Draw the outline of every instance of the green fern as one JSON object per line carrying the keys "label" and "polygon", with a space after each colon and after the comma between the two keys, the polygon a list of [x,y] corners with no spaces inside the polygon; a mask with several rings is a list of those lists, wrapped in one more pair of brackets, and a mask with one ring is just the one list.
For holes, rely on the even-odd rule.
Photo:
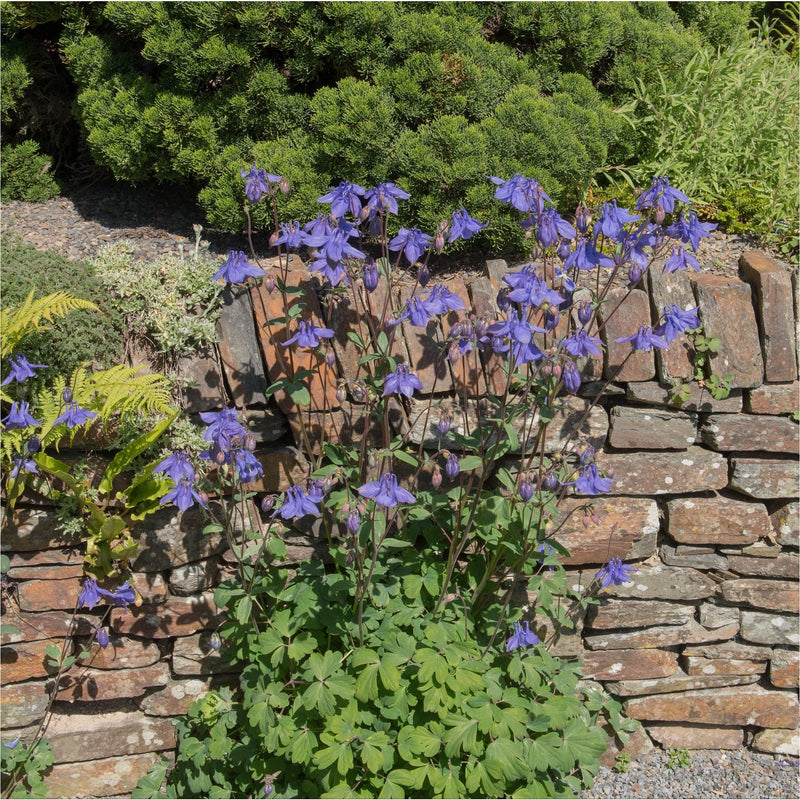
{"label": "green fern", "polygon": [[51,321],[55,318],[64,316],[74,309],[100,310],[94,303],[76,297],[64,291],[59,291],[34,300],[34,290],[31,291],[21,306],[2,310],[0,314],[0,328],[3,333],[0,349],[0,356],[5,358],[14,353],[20,341],[28,334],[44,327],[43,321]]}

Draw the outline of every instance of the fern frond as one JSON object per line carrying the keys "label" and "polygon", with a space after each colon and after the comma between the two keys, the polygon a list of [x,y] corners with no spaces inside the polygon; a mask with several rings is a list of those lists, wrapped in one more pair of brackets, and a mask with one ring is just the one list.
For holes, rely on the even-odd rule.
{"label": "fern frond", "polygon": [[34,300],[34,290],[31,291],[21,306],[0,310],[0,330],[2,334],[2,341],[0,345],[0,355],[4,358],[14,353],[21,339],[29,333],[42,328],[45,321],[49,322],[55,318],[64,316],[73,310],[80,309],[100,310],[97,306],[89,301],[78,298],[64,291],[59,291]]}
{"label": "fern frond", "polygon": [[166,377],[158,373],[146,374],[139,374],[138,369],[119,364],[109,369],[91,374],[86,385],[98,398],[102,398],[102,404],[93,406],[105,420],[113,414],[119,412],[123,418],[139,413],[158,414],[171,414],[170,402],[171,398],[169,383]]}

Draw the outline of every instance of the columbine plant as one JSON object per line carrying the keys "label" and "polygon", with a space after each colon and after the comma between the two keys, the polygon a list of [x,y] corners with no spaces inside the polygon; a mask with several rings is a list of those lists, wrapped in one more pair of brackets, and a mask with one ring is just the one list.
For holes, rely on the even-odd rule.
{"label": "columbine plant", "polygon": [[[441,283],[430,286],[432,261],[447,244],[476,235],[485,226],[461,207],[429,233],[390,222],[408,193],[388,182],[369,189],[344,181],[318,199],[330,208],[305,225],[278,222],[277,195],[288,183],[255,166],[243,175],[249,202],[272,201],[275,229],[271,239],[282,259],[278,274],[270,274],[233,252],[217,276],[259,282],[283,295],[285,316],[270,326],[284,373],[269,389],[292,397],[313,472],[278,498],[264,497],[259,510],[247,485],[258,473],[243,426],[232,408],[206,419],[209,449],[202,457],[217,467],[217,495],[231,502],[211,523],[225,528],[240,559],[239,578],[221,585],[216,599],[229,613],[219,633],[228,657],[242,666],[241,689],[211,692],[180,722],[177,761],[169,776],[167,796],[383,797],[552,796],[578,791],[590,783],[607,740],[597,723],[600,711],[622,739],[630,728],[613,700],[579,688],[580,665],[555,658],[548,650],[561,628],[569,628],[594,591],[629,581],[634,568],[623,563],[609,532],[609,558],[587,590],[576,598],[568,587],[557,533],[571,514],[580,513],[586,525],[602,525],[591,499],[610,490],[614,479],[591,443],[579,434],[569,441],[552,436],[551,425],[569,397],[580,391],[587,361],[603,357],[602,326],[618,309],[608,299],[612,286],[636,287],[657,256],[674,247],[665,269],[698,268],[690,254],[714,227],[700,223],[683,194],[658,177],[630,211],[610,201],[593,212],[579,207],[573,220],[562,219],[538,181],[517,174],[508,179],[492,177],[496,198],[518,210],[534,247],[532,261],[504,276],[495,316],[479,315]],[[355,310],[358,326],[346,335],[360,351],[358,380],[339,379],[335,393],[340,404],[348,397],[364,411],[359,441],[312,440],[304,418],[312,369],[294,369],[293,349],[311,350],[334,368],[332,312],[340,301]],[[461,383],[456,396],[419,401],[441,388],[425,384],[395,345],[402,326],[432,340],[443,363]],[[285,250],[303,247],[311,251],[311,266],[328,288],[323,320],[301,319]],[[301,563],[293,575],[281,568],[288,527],[317,518],[330,543],[326,559]],[[617,340],[637,351],[667,348],[679,332],[696,327],[697,310],[668,307],[656,328],[644,325]],[[176,454],[174,491],[166,497],[183,507],[206,502]],[[164,762],[139,785],[141,794],[156,792],[169,767]],[[410,425],[394,425],[392,410],[406,403]],[[561,510],[567,497],[580,498],[572,513]],[[394,291],[401,283],[411,290],[401,304]],[[602,393],[585,405],[584,420]]]}

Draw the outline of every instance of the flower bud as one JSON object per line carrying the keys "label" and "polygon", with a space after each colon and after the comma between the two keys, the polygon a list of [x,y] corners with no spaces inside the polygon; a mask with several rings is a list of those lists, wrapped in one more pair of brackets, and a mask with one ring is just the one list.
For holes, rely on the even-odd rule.
{"label": "flower bud", "polygon": [[213,651],[218,651],[222,648],[222,640],[220,634],[214,630],[211,635],[209,639],[209,645]]}
{"label": "flower bud", "polygon": [[452,414],[448,409],[441,414],[438,424],[438,431],[441,436],[445,436],[450,429],[452,421]]}
{"label": "flower bud", "polygon": [[357,534],[359,530],[361,521],[361,517],[357,509],[352,509],[347,516],[346,525],[348,531],[353,534]]}
{"label": "flower bud", "polygon": [[434,238],[433,247],[437,254],[439,254],[442,252],[445,242],[443,233],[437,232]]}
{"label": "flower bud", "polygon": [[501,311],[506,311],[511,306],[511,302],[508,298],[509,289],[504,288],[499,291],[496,299],[498,308]]}
{"label": "flower bud", "polygon": [[552,369],[552,374],[557,378],[555,379],[560,379],[562,375],[562,368],[560,364],[554,362]]}
{"label": "flower bud", "polygon": [[417,277],[420,286],[424,288],[428,283],[430,279],[430,270],[426,263],[418,268]]}
{"label": "flower bud", "polygon": [[600,518],[599,517],[596,513],[592,513],[590,516],[592,521],[594,525],[599,526],[600,522]]}
{"label": "flower bud", "polygon": [[336,358],[334,350],[328,346],[325,351],[325,361],[328,366],[332,368],[336,365]]}
{"label": "flower bud", "polygon": [[244,437],[243,448],[250,452],[254,452],[256,448],[256,440],[253,434],[248,432]]}
{"label": "flower bud", "polygon": [[456,454],[450,453],[447,458],[445,469],[447,475],[450,480],[455,480],[460,472],[460,463]]}
{"label": "flower bud", "polygon": [[287,194],[290,190],[290,183],[288,179],[283,176],[279,182],[279,186],[280,190],[283,194]]}
{"label": "flower bud", "polygon": [[268,274],[264,280],[264,285],[268,293],[272,294],[276,287],[276,281],[274,275]]}
{"label": "flower bud", "polygon": [[459,322],[457,322],[451,327],[449,335],[452,338],[458,338],[462,336],[462,324]]}
{"label": "flower bud", "polygon": [[591,522],[590,516],[586,513],[582,518],[582,523],[584,527],[584,528],[588,528]]}
{"label": "flower bud", "polygon": [[95,637],[97,642],[102,649],[104,649],[108,646],[109,642],[109,635],[107,627],[103,626],[96,629],[95,633]]}
{"label": "flower bud", "polygon": [[481,339],[486,336],[489,325],[489,323],[482,317],[476,321],[475,326],[475,335],[477,339]]}
{"label": "flower bud", "polygon": [[434,489],[439,489],[442,483],[442,476],[441,471],[438,465],[435,465],[433,471],[431,481]]}
{"label": "flower bud", "polygon": [[528,503],[532,499],[534,492],[534,486],[530,478],[526,475],[521,482],[519,488],[519,497],[524,503]]}
{"label": "flower bud", "polygon": [[32,435],[27,441],[27,450],[29,454],[33,455],[41,450],[41,442],[38,436]]}
{"label": "flower bud", "polygon": [[466,320],[461,323],[461,337],[467,339],[473,339],[475,334],[475,330],[473,325],[471,321]]}
{"label": "flower bud", "polygon": [[368,219],[372,209],[368,205],[362,206],[359,216],[359,218],[362,222]]}
{"label": "flower bud", "polygon": [[357,403],[362,403],[366,401],[367,397],[367,391],[365,386],[359,382],[352,385],[351,390],[353,398]]}
{"label": "flower bud", "polygon": [[277,241],[280,237],[280,234],[277,230],[270,235],[269,239],[269,243],[270,247],[274,247],[275,246]]}
{"label": "flower bud", "polygon": [[460,358],[461,354],[459,347],[458,341],[452,341],[448,349],[448,353],[447,357],[450,362],[456,362]]}
{"label": "flower bud", "polygon": [[548,471],[542,480],[542,488],[547,491],[552,492],[557,488],[558,484],[558,479],[556,473],[552,471]]}
{"label": "flower bud", "polygon": [[371,293],[377,288],[379,281],[379,274],[377,266],[374,261],[369,260],[364,264],[363,275],[363,284],[367,291]]}
{"label": "flower bud", "polygon": [[634,265],[629,268],[628,273],[628,277],[631,285],[634,286],[638,284],[642,277],[642,270],[638,266]]}
{"label": "flower bud", "polygon": [[62,398],[65,403],[70,403],[73,399],[73,392],[69,387],[65,387],[62,393]]}
{"label": "flower bud", "polygon": [[592,317],[593,310],[591,304],[587,301],[584,300],[579,304],[577,312],[578,318],[581,324],[584,326],[588,325]]}
{"label": "flower bud", "polygon": [[559,320],[559,315],[558,310],[551,307],[546,310],[544,314],[543,324],[546,330],[552,330],[557,327]]}
{"label": "flower bud", "polygon": [[560,260],[565,261],[570,254],[571,250],[569,242],[565,239],[561,239],[557,248],[557,254]]}
{"label": "flower bud", "polygon": [[209,500],[208,494],[204,491],[199,491],[198,496],[202,505],[207,507]]}
{"label": "flower bud", "polygon": [[586,234],[591,218],[589,211],[584,206],[579,206],[576,210],[575,228],[582,234]]}
{"label": "flower bud", "polygon": [[218,449],[217,450],[214,456],[214,460],[219,466],[223,465],[226,461],[226,454],[222,450]]}
{"label": "flower bud", "polygon": [[275,504],[276,500],[275,495],[266,495],[262,500],[260,506],[262,513],[266,514],[270,512],[273,508]]}
{"label": "flower bud", "polygon": [[663,223],[665,216],[665,211],[662,205],[658,204],[655,210],[655,220],[656,224],[660,225]]}
{"label": "flower bud", "polygon": [[605,477],[612,479],[614,478],[615,474],[615,469],[612,467],[607,467],[605,470]]}
{"label": "flower bud", "polygon": [[335,393],[336,399],[339,404],[342,404],[346,399],[347,395],[344,380],[338,380],[337,387]]}

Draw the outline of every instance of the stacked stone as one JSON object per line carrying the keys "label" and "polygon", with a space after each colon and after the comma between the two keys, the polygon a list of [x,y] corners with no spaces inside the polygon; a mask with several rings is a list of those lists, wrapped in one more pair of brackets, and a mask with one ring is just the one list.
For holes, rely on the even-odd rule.
{"label": "stacked stone", "polygon": [[[615,471],[612,493],[592,499],[599,524],[574,513],[556,534],[572,556],[565,562],[574,587],[588,587],[599,567],[614,555],[637,567],[631,583],[601,591],[601,602],[571,630],[549,631],[548,648],[567,658],[583,656],[585,680],[597,682],[624,701],[627,714],[645,723],[632,741],[635,747],[752,747],[769,752],[798,755],[798,425],[788,416],[798,408],[797,328],[790,271],[759,252],[742,256],[740,279],[648,272],[653,306],[638,288],[620,309],[603,321],[607,358],[584,360],[582,395],[565,399],[548,429],[546,451],[557,452],[574,433],[595,446],[600,464]],[[111,644],[105,652],[93,643],[91,664],[69,671],[57,696],[47,732],[57,759],[48,782],[52,796],[127,794],[158,754],[175,746],[170,720],[213,685],[236,680],[210,640],[221,619],[212,591],[234,563],[221,535],[203,533],[204,519],[192,510],[180,515],[170,506],[139,524],[140,552],[132,566],[143,605],[110,613]],[[323,299],[299,258],[283,276],[290,290],[288,309],[281,294],[263,286],[244,291],[226,289],[218,349],[182,364],[185,408],[193,413],[237,405],[255,438],[264,476],[253,489],[274,494],[307,477],[306,451],[318,451],[322,438],[348,442],[361,437],[364,418],[355,392],[363,368],[347,332],[376,323],[385,307],[397,310],[411,287],[401,287],[396,296],[362,290]],[[10,581],[19,598],[9,597],[3,620],[21,630],[2,638],[4,738],[32,735],[44,713],[53,679],[46,668],[45,645],[64,643],[82,572],[78,537],[63,538],[54,509],[25,496],[1,543],[11,559]],[[426,389],[405,406],[392,406],[392,426],[430,449],[440,446],[436,425],[443,404],[457,403],[464,380],[496,393],[504,390],[504,380],[497,355],[453,368],[417,329],[397,326],[391,340],[392,354],[416,370]],[[732,374],[731,397],[718,401],[692,380],[692,366],[682,335],[666,353],[639,353],[625,361],[629,348],[613,341],[657,320],[663,305],[698,306],[706,334],[721,340],[714,371]],[[304,316],[333,329],[334,363],[284,347],[298,297],[305,303]],[[447,284],[477,316],[493,316],[506,263],[487,261],[484,277]],[[267,387],[299,369],[309,370],[310,407],[298,418],[286,387],[267,400]],[[286,564],[324,555],[325,546],[313,529],[291,531]],[[75,635],[88,644],[102,612],[79,613]],[[680,408],[670,402],[668,386],[675,378],[690,382],[691,396]],[[443,330],[432,323],[428,335],[446,334],[457,315],[450,315]],[[600,403],[591,404],[604,379],[613,379]],[[564,513],[592,498],[569,498]],[[463,431],[463,415],[455,415],[452,431]],[[335,390],[341,381],[349,388],[346,400]],[[535,420],[517,422],[522,435]]]}

